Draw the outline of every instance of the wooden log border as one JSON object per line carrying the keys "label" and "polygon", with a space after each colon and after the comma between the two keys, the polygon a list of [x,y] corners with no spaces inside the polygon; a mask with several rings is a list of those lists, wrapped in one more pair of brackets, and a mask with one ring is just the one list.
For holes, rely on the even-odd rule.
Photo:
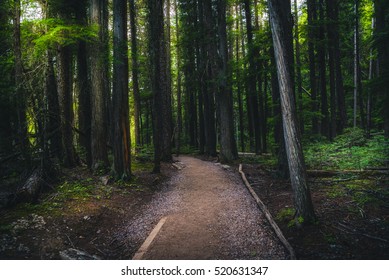
{"label": "wooden log border", "polygon": [[273,218],[266,206],[261,200],[255,192],[248,181],[245,174],[242,169],[242,164],[240,164],[239,167],[239,172],[245,185],[256,202],[259,207],[262,211],[267,219],[274,230],[277,236],[286,249],[288,250],[290,259],[295,260],[296,258],[294,250],[290,244],[284,236],[282,232]]}

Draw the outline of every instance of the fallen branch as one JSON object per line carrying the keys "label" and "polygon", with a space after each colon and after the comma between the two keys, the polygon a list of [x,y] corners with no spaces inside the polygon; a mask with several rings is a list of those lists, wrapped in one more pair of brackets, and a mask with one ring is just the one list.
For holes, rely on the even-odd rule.
{"label": "fallen branch", "polygon": [[328,177],[340,175],[345,174],[367,175],[376,175],[389,174],[388,170],[382,169],[372,170],[368,169],[370,170],[307,170],[307,174],[310,176],[321,177]]}
{"label": "fallen branch", "polygon": [[242,179],[244,182],[249,191],[255,200],[257,204],[265,215],[265,216],[274,230],[277,236],[285,247],[289,252],[290,256],[290,259],[296,259],[295,253],[294,250],[290,244],[286,239],[277,224],[272,217],[272,216],[266,206],[260,199],[253,189],[252,188],[246,177],[244,172],[242,170],[242,164],[240,164],[239,167],[239,172],[241,175]]}
{"label": "fallen branch", "polygon": [[342,223],[338,222],[338,225],[345,229],[346,230],[342,230],[342,229],[338,227],[334,227],[336,228],[343,231],[348,233],[350,234],[361,235],[368,238],[383,242],[388,243],[389,243],[389,241],[385,239],[378,237],[374,236],[361,232],[346,225]]}

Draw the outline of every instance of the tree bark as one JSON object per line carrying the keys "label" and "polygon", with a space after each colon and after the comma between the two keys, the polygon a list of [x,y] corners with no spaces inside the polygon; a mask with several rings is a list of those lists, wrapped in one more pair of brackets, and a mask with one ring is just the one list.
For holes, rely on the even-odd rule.
{"label": "tree bark", "polygon": [[76,164],[76,158],[73,143],[73,106],[72,89],[71,80],[72,70],[71,72],[72,64],[72,57],[71,48],[68,46],[63,46],[59,45],[57,48],[57,69],[58,75],[57,80],[59,101],[60,117],[61,128],[63,156],[63,164],[67,167],[74,167]]}
{"label": "tree bark", "polygon": [[334,57],[335,63],[335,74],[337,109],[337,133],[340,134],[342,133],[347,124],[347,117],[343,79],[341,63],[340,39],[339,32],[339,4],[340,0],[328,0],[331,2],[333,1],[334,3],[333,9],[330,12],[333,17],[331,19],[335,25],[331,32],[334,35],[333,42]]}
{"label": "tree bark", "polygon": [[160,161],[172,161],[171,148],[171,137],[172,133],[171,128],[172,121],[171,110],[171,94],[168,90],[167,80],[166,45],[164,33],[164,19],[163,14],[164,1],[156,1],[148,0],[148,5],[149,13],[148,17],[150,30],[150,51],[151,73],[152,81],[153,103],[153,131],[154,153],[154,173],[160,173]]}
{"label": "tree bark", "polygon": [[228,67],[228,56],[226,24],[226,4],[225,0],[218,0],[217,3],[218,23],[219,53],[221,60],[218,76],[219,78],[219,87],[218,94],[220,121],[220,160],[223,162],[230,162],[238,157],[234,133],[233,107],[232,92],[229,81],[230,77]]}
{"label": "tree bark", "polygon": [[326,47],[325,40],[326,40],[325,33],[325,23],[324,4],[323,0],[319,0],[319,17],[320,21],[319,34],[318,51],[317,55],[318,55],[319,79],[319,86],[321,102],[320,101],[321,115],[320,124],[321,134],[327,138],[329,138],[329,113],[328,109],[327,88],[326,65],[326,50],[325,45]]}
{"label": "tree bark", "polygon": [[311,110],[313,114],[312,121],[312,134],[318,134],[319,132],[318,119],[316,115],[318,111],[317,96],[316,68],[315,49],[315,42],[317,35],[316,25],[317,23],[317,19],[316,0],[307,0],[308,24],[308,45],[309,67],[309,76],[311,91],[311,100],[312,104],[311,106]]}
{"label": "tree bark", "polygon": [[209,58],[204,61],[204,68],[205,74],[202,81],[203,85],[204,108],[205,142],[205,154],[208,156],[216,156],[216,131],[215,108],[215,95],[217,88],[214,80],[216,77],[216,68],[215,61],[216,63],[215,43],[214,25],[212,22],[213,18],[212,9],[212,0],[199,0],[202,16],[200,15],[204,37],[202,41],[204,58]]}
{"label": "tree bark", "polygon": [[291,23],[290,6],[290,2],[286,2],[281,0],[269,0],[268,3],[273,42],[281,97],[281,103],[286,151],[290,173],[290,177],[294,195],[294,201],[296,212],[296,223],[300,224],[313,222],[316,218],[314,212],[309,189],[306,179],[306,172],[298,128],[295,104],[293,92],[293,85],[291,71],[291,65],[288,65],[288,53],[287,46],[288,34],[286,34]]}
{"label": "tree bark", "polygon": [[379,97],[382,100],[381,115],[383,119],[383,128],[385,133],[385,137],[389,139],[389,111],[387,107],[389,103],[389,63],[388,65],[389,57],[389,36],[387,31],[389,28],[389,23],[387,19],[387,16],[389,12],[389,5],[388,1],[384,0],[375,0],[374,4],[376,21],[375,38],[375,45],[377,49],[379,70],[378,77],[379,84],[377,89]]}
{"label": "tree bark", "polygon": [[258,154],[261,152],[261,145],[259,117],[258,104],[258,100],[256,90],[256,83],[255,76],[256,69],[254,59],[255,61],[254,55],[253,34],[251,9],[249,0],[245,0],[244,3],[245,8],[246,24],[247,33],[248,53],[248,63],[247,86],[247,102],[249,118],[249,124],[250,126],[249,131],[249,135],[251,133],[255,140],[254,147],[254,152]]}
{"label": "tree bark", "polygon": [[14,0],[14,20],[13,24],[14,30],[14,57],[15,85],[16,89],[14,101],[16,105],[17,117],[17,142],[20,148],[20,150],[27,164],[29,164],[30,160],[29,144],[28,135],[28,126],[26,112],[26,93],[23,84],[23,67],[21,47],[21,32],[20,28],[21,12],[21,7],[20,0]]}
{"label": "tree bark", "polygon": [[114,0],[113,3],[113,83],[113,125],[114,132],[113,147],[113,174],[117,179],[128,180],[131,176],[131,160],[129,114],[128,78],[128,56],[127,21],[127,0]]}
{"label": "tree bark", "polygon": [[[239,36],[236,36],[235,49],[236,47],[236,58],[237,64],[236,69],[236,73],[237,95],[238,101],[239,119],[239,123],[240,147],[242,152],[245,152],[245,139],[244,132],[245,128],[244,124],[243,107],[242,93],[241,78],[241,72],[240,51],[240,40]],[[236,29],[238,33],[239,35],[241,31],[241,29],[240,20],[236,20]],[[237,16],[241,13],[240,12],[237,4],[235,12]]]}
{"label": "tree bark", "polygon": [[91,124],[91,134],[92,170],[97,171],[107,168],[109,164],[108,160],[107,143],[107,120],[106,116],[107,106],[106,80],[105,67],[105,56],[106,56],[104,44],[104,18],[103,14],[107,4],[107,0],[91,0],[91,5],[90,9],[91,17],[91,24],[98,27],[98,37],[96,41],[90,44],[91,81],[92,85],[91,90],[91,109],[92,113]]}
{"label": "tree bark", "polygon": [[135,0],[129,0],[129,6],[131,37],[131,44],[132,78],[133,91],[134,103],[134,113],[135,135],[135,144],[137,149],[142,145],[141,138],[140,116],[141,114],[141,104],[139,88],[139,68],[138,57],[137,26],[137,20],[136,15]]}
{"label": "tree bark", "polygon": [[330,126],[329,137],[331,141],[333,140],[336,135],[337,131],[336,112],[336,93],[335,60],[334,61],[335,55],[334,47],[335,45],[335,38],[334,31],[336,27],[336,22],[335,24],[333,16],[334,10],[334,0],[326,0],[326,16],[328,20],[327,27],[328,39],[327,46],[328,54],[329,76],[330,98]]}
{"label": "tree bark", "polygon": [[[78,112],[79,130],[82,132],[79,137],[80,146],[85,150],[87,167],[91,167],[91,99],[90,84],[88,79],[88,75],[89,71],[87,57],[88,59],[87,46],[85,41],[80,40],[78,43],[77,50],[76,61],[77,65],[76,94],[75,94],[78,98]],[[76,12],[76,18],[79,24],[83,25],[87,25],[87,11],[85,6],[79,8]]]}
{"label": "tree bark", "polygon": [[304,129],[303,112],[303,99],[302,82],[302,78],[301,67],[302,69],[301,60],[301,55],[299,37],[299,33],[300,31],[299,26],[299,22],[298,7],[297,0],[294,0],[294,30],[295,52],[295,59],[296,87],[298,99],[298,114],[300,131],[303,133]]}

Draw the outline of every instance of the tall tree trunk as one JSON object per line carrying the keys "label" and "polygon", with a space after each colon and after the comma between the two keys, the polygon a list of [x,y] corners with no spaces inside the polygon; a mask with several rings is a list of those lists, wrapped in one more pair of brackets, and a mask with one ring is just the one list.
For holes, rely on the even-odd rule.
{"label": "tall tree trunk", "polygon": [[90,45],[91,81],[92,85],[91,90],[91,109],[92,113],[91,124],[91,133],[92,169],[96,171],[107,168],[109,164],[108,160],[107,143],[107,125],[106,110],[107,112],[106,74],[105,64],[106,56],[104,43],[105,37],[104,30],[104,11],[106,8],[107,0],[91,0],[91,5],[90,9],[91,17],[91,24],[98,27],[98,39]]}
{"label": "tall tree trunk", "polygon": [[334,30],[336,27],[333,16],[334,8],[334,0],[326,0],[326,15],[328,19],[327,27],[328,39],[327,45],[328,53],[329,75],[330,97],[330,131],[329,137],[331,141],[336,135],[337,129],[336,124],[337,126],[336,117],[336,88],[335,84],[336,80],[335,73],[335,51],[334,53],[335,39]]}
{"label": "tall tree trunk", "polygon": [[[176,34],[176,40],[177,44],[176,48],[177,70],[177,117],[176,146],[176,156],[180,155],[181,146],[182,124],[182,104],[181,77],[181,65],[180,63],[181,59],[179,33],[180,29],[179,25],[178,8],[177,0],[175,0],[174,5],[175,14]],[[200,132],[201,134],[201,130],[200,128]],[[201,143],[200,146],[201,148]]]}
{"label": "tall tree trunk", "polygon": [[230,162],[238,157],[234,133],[233,108],[232,91],[231,91],[229,82],[230,78],[228,67],[228,48],[227,43],[226,20],[226,4],[225,0],[218,0],[217,3],[218,23],[219,53],[221,60],[218,78],[219,76],[219,86],[218,95],[220,126],[220,160],[223,162]]}
{"label": "tall tree trunk", "polygon": [[329,4],[333,2],[333,8],[330,13],[333,17],[330,18],[335,25],[331,32],[333,35],[333,46],[334,56],[335,66],[335,76],[336,82],[335,80],[337,107],[337,133],[341,134],[343,130],[347,124],[347,117],[343,79],[341,63],[340,38],[339,31],[339,6],[340,0],[330,0]]}
{"label": "tall tree trunk", "polygon": [[135,0],[129,0],[130,19],[131,39],[131,44],[132,78],[133,89],[134,105],[134,114],[135,136],[135,144],[137,149],[142,145],[141,140],[140,116],[141,114],[141,104],[139,88],[139,71],[138,54],[137,31],[137,24],[135,4]]}
{"label": "tall tree trunk", "polygon": [[21,47],[21,32],[20,28],[21,8],[20,0],[14,0],[14,20],[13,24],[14,30],[14,50],[15,84],[16,90],[15,97],[15,101],[17,113],[17,142],[20,147],[20,150],[27,164],[29,164],[30,160],[29,144],[28,135],[28,126],[26,112],[26,94],[25,89],[23,85],[23,67]]}
{"label": "tall tree trunk", "polygon": [[319,130],[318,119],[316,115],[318,111],[317,94],[316,69],[315,50],[315,46],[317,34],[317,30],[316,26],[317,22],[317,17],[316,0],[307,0],[308,22],[308,44],[309,66],[309,76],[311,91],[311,101],[312,103],[311,110],[313,114],[312,121],[312,134],[318,134]]}
{"label": "tall tree trunk", "polygon": [[384,124],[383,126],[386,138],[389,138],[389,111],[387,107],[389,103],[389,63],[388,65],[389,57],[389,36],[387,31],[389,28],[389,23],[387,19],[387,15],[389,14],[389,2],[385,0],[375,0],[374,4],[376,21],[375,40],[375,45],[377,49],[379,70],[378,77],[379,84],[377,89],[379,97],[382,101],[381,114],[383,118]]}
{"label": "tall tree trunk", "polygon": [[71,48],[68,46],[63,46],[59,45],[57,49],[58,81],[58,85],[59,107],[60,111],[61,131],[62,137],[63,157],[63,161],[64,165],[68,167],[72,167],[76,165],[76,161],[75,152],[73,145],[73,106],[72,89],[71,80],[72,70],[71,72],[72,64],[72,57]]}
{"label": "tall tree trunk", "polygon": [[299,22],[298,7],[297,0],[294,0],[294,30],[295,52],[295,65],[296,81],[298,101],[298,114],[300,130],[303,134],[304,128],[303,113],[303,95],[302,88],[301,59],[301,55],[299,37]]}
{"label": "tall tree trunk", "polygon": [[256,91],[256,87],[255,72],[256,72],[254,59],[254,51],[253,34],[251,9],[249,0],[245,0],[244,3],[245,7],[246,25],[247,32],[248,54],[249,58],[248,59],[249,63],[248,67],[247,84],[247,98],[249,118],[249,123],[252,127],[250,128],[255,140],[255,144],[254,149],[255,153],[259,154],[261,145],[260,140],[260,132],[258,104],[258,100]]}
{"label": "tall tree trunk", "polygon": [[213,20],[212,9],[212,0],[200,0],[199,9],[203,15],[198,17],[202,20],[204,34],[204,38],[203,43],[204,43],[203,52],[208,59],[204,62],[205,74],[203,77],[203,85],[206,89],[203,94],[204,100],[204,114],[205,136],[205,153],[209,156],[216,156],[216,131],[215,108],[215,92],[217,91],[216,84],[214,80],[216,77],[216,54],[214,42],[215,39],[212,21]]}
{"label": "tall tree trunk", "polygon": [[[371,137],[372,119],[372,92],[372,87],[370,86],[368,90],[367,102],[366,107],[366,127],[367,137],[369,138]],[[375,75],[374,67],[376,63],[375,62],[373,54],[373,48],[370,48],[369,70],[369,75],[368,77],[369,81],[373,81],[372,80]],[[371,25],[373,31],[375,28],[375,18],[373,15]],[[374,36],[374,32],[372,32],[372,36]]]}
{"label": "tall tree trunk", "polygon": [[[239,120],[240,144],[242,153],[243,152],[245,152],[245,139],[244,132],[245,128],[244,124],[243,107],[242,93],[241,78],[241,72],[240,51],[240,39],[238,35],[237,35],[235,40],[236,56],[237,65],[236,68],[236,79],[238,100]],[[242,27],[240,24],[240,20],[236,20],[236,29],[238,34],[240,34]],[[237,4],[235,12],[237,16],[240,15],[239,9]]]}
{"label": "tall tree trunk", "polygon": [[294,195],[294,201],[296,212],[296,223],[309,223],[316,219],[314,212],[309,189],[306,179],[306,173],[299,132],[293,90],[293,77],[290,70],[293,65],[288,65],[288,33],[288,27],[291,23],[290,6],[290,2],[286,2],[282,0],[269,0],[268,2],[270,19],[274,48],[281,98],[281,103],[286,151],[290,173],[290,177]]}
{"label": "tall tree trunk", "polygon": [[154,153],[154,173],[160,173],[160,160],[169,161],[172,159],[171,150],[171,137],[172,133],[171,128],[172,123],[171,108],[171,94],[168,90],[167,80],[166,45],[164,34],[164,19],[163,14],[164,1],[156,1],[148,0],[149,15],[150,51],[153,100],[153,131]]}
{"label": "tall tree trunk", "polygon": [[[78,41],[76,60],[77,66],[76,95],[78,98],[79,103],[78,106],[78,113],[79,129],[81,132],[79,140],[81,146],[85,150],[86,156],[86,162],[89,168],[91,166],[91,162],[92,158],[91,153],[91,98],[90,85],[88,79],[88,74],[87,49],[87,45],[85,41]],[[85,6],[78,8],[76,15],[77,20],[79,24],[83,25],[87,25],[87,14],[86,7]]]}
{"label": "tall tree trunk", "polygon": [[130,143],[129,110],[128,81],[128,56],[127,21],[127,0],[114,0],[113,3],[113,85],[113,126],[115,139],[113,139],[113,170],[114,176],[118,179],[129,179],[131,175],[131,162],[130,158],[131,154]]}
{"label": "tall tree trunk", "polygon": [[76,96],[78,96],[79,103],[78,110],[79,130],[81,131],[80,138],[80,144],[84,149],[86,153],[86,162],[89,167],[91,167],[91,105],[90,86],[88,80],[87,50],[86,43],[82,41],[78,42],[77,57],[77,73]]}
{"label": "tall tree trunk", "polygon": [[320,21],[319,34],[318,51],[317,56],[318,54],[319,78],[319,85],[321,101],[320,104],[321,110],[321,118],[320,122],[321,134],[329,139],[329,115],[328,108],[327,89],[326,66],[326,51],[325,53],[326,48],[325,39],[326,41],[325,32],[325,28],[324,21],[325,23],[324,8],[324,4],[323,0],[319,0],[319,13]]}
{"label": "tall tree trunk", "polygon": [[359,18],[359,2],[360,1],[356,0],[354,2],[354,84],[353,117],[353,127],[356,128],[357,126],[357,116],[358,92],[360,95],[359,88],[359,78],[360,80],[359,71]]}
{"label": "tall tree trunk", "polygon": [[62,159],[62,140],[59,110],[59,102],[57,86],[56,80],[54,72],[53,61],[53,55],[49,49],[46,53],[46,58],[45,81],[45,96],[47,97],[48,107],[48,134],[51,136],[47,139],[49,142],[49,150],[50,156],[54,156],[58,159]]}
{"label": "tall tree trunk", "polygon": [[272,114],[274,119],[274,128],[273,133],[274,137],[274,141],[276,145],[275,154],[277,157],[277,173],[280,178],[286,179],[290,176],[287,158],[285,150],[285,144],[283,128],[281,108],[280,99],[280,90],[278,82],[277,72],[277,68],[275,60],[274,49],[272,45],[270,49],[271,67],[271,88],[272,94],[273,110]]}

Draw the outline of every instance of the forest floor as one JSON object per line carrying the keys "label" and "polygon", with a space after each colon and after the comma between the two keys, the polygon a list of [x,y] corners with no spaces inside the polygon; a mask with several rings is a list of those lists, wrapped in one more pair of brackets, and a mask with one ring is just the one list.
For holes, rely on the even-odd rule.
{"label": "forest floor", "polygon": [[0,212],[0,259],[51,259],[68,258],[131,259],[155,226],[163,218],[168,218],[143,259],[286,259],[287,254],[248,192],[237,173],[231,168],[212,162],[183,156],[174,165],[168,164],[163,165],[163,176],[152,174],[146,171],[138,172],[136,181],[128,184],[121,182],[106,182],[106,178],[93,176],[85,169],[73,170],[65,170],[62,184],[46,195],[39,204],[22,204]]}
{"label": "forest floor", "polygon": [[318,219],[317,223],[300,228],[296,228],[293,222],[294,209],[290,182],[286,180],[274,179],[273,172],[258,164],[244,164],[243,169],[250,183],[257,194],[266,205],[295,251],[298,259],[361,259],[365,260],[372,259],[389,259],[389,174],[371,173],[350,173],[339,171],[332,174],[324,172],[325,176],[309,176],[308,179],[316,215]]}
{"label": "forest floor", "polygon": [[[150,174],[150,166],[146,164],[135,173],[135,178],[130,182],[109,182],[108,177],[92,175],[85,167],[64,171],[61,181],[43,195],[38,204],[20,204],[10,208],[0,210],[0,259],[57,259],[70,257],[74,252],[84,254],[75,258],[131,259],[153,229],[162,218],[168,218],[143,259],[286,259],[287,255],[242,183],[235,164],[231,168],[211,161],[203,161],[189,157],[180,157],[176,165],[164,164],[162,175]],[[293,206],[290,182],[273,178],[271,171],[259,164],[243,164],[243,170],[256,192],[265,203],[295,250],[298,259],[389,259],[389,253],[389,202],[388,176],[362,176],[346,174],[330,178],[320,177],[309,178],[318,224],[298,229],[293,226]]]}

